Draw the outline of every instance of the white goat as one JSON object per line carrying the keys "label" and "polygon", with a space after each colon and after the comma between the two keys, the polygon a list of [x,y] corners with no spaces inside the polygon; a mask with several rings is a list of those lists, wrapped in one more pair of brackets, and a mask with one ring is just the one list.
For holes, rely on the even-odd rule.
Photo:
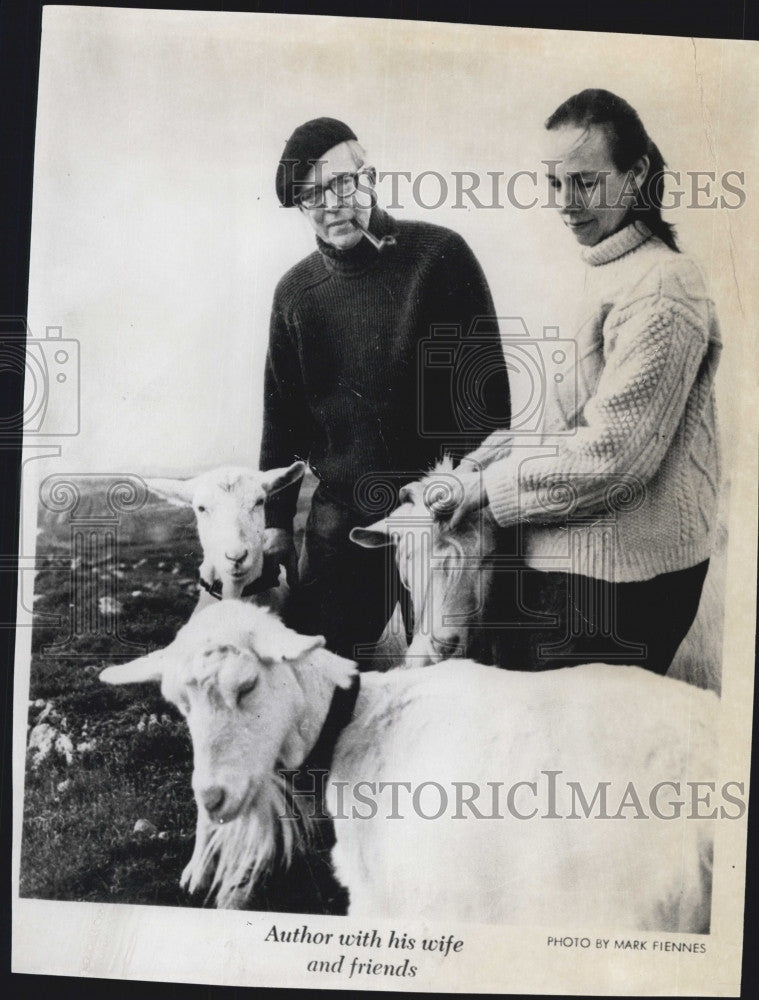
{"label": "white goat", "polygon": [[[212,593],[224,599],[245,596],[261,578],[264,566],[263,543],[264,521],[264,502],[266,498],[300,479],[305,473],[306,465],[299,461],[288,467],[262,472],[242,467],[220,467],[187,480],[156,478],[146,480],[149,489],[176,505],[193,507],[196,515],[198,532],[203,551],[200,577],[203,590],[200,595],[197,610],[213,601]],[[266,602],[281,611],[284,591],[267,593]]]}
{"label": "white goat", "polygon": [[[353,528],[349,537],[360,546],[371,548],[396,544],[396,560],[401,578],[411,593],[415,623],[414,635],[403,660],[405,667],[430,665],[451,656],[467,655],[508,667],[509,638],[503,629],[480,624],[494,578],[494,569],[486,560],[496,552],[497,528],[492,518],[477,511],[451,529],[447,520],[434,517],[435,505],[454,503],[459,487],[456,470],[447,458],[426,476],[401,488],[400,505],[390,515],[367,527]],[[710,563],[696,619],[677,651],[668,675],[719,693],[721,686],[721,652],[724,610],[723,590],[726,532],[720,525],[716,533],[715,551]],[[466,459],[478,461],[484,467],[497,456],[497,448],[489,455],[485,444]]]}
{"label": "white goat", "polygon": [[497,530],[494,521],[477,512],[450,531],[448,520],[434,517],[433,507],[444,496],[455,497],[458,482],[452,462],[447,458],[424,478],[401,487],[400,506],[385,518],[369,526],[352,528],[350,539],[366,549],[394,545],[399,576],[410,594],[414,615],[414,635],[402,661],[405,667],[425,666],[453,656],[463,656],[504,665],[506,655],[499,646],[506,636],[502,629],[479,627],[493,579],[493,569],[484,563],[484,558],[496,552]]}
{"label": "white goat", "polygon": [[[434,668],[362,673],[353,714],[336,737],[326,793],[337,836],[332,858],[338,879],[350,890],[350,915],[586,927],[707,932],[710,916],[712,821],[693,817],[665,818],[687,794],[686,781],[714,781],[716,695],[636,668],[595,664],[535,674],[505,671],[463,660],[450,660]],[[355,665],[320,648],[323,640],[288,630],[270,611],[234,600],[205,608],[185,625],[170,646],[133,662],[105,669],[100,678],[114,684],[161,680],[163,695],[186,715],[194,747],[193,789],[210,834],[197,847],[182,879],[194,890],[212,869],[217,906],[236,904],[271,860],[278,842],[289,844],[296,824],[284,819],[283,768],[300,768],[318,738],[336,690],[355,686]],[[630,810],[632,794],[646,807],[666,787],[655,814],[642,823]],[[606,821],[593,812],[592,795],[600,789],[610,814]],[[591,812],[577,805],[571,782],[579,783]],[[447,810],[433,821],[442,792],[449,798]],[[558,780],[554,795],[537,791]],[[474,789],[483,793],[471,810]]]}

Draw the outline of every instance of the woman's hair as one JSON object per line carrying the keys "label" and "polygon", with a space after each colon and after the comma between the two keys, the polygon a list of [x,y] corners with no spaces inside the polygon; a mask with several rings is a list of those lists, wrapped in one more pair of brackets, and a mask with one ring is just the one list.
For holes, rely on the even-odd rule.
{"label": "woman's hair", "polygon": [[546,121],[545,127],[549,130],[568,125],[583,128],[596,124],[606,132],[613,161],[619,171],[628,171],[644,155],[648,156],[650,165],[647,175],[640,188],[635,205],[630,209],[649,229],[672,249],[679,252],[673,226],[662,219],[662,202],[665,162],[659,149],[649,136],[638,114],[625,100],[604,89],[586,89],[563,102]]}

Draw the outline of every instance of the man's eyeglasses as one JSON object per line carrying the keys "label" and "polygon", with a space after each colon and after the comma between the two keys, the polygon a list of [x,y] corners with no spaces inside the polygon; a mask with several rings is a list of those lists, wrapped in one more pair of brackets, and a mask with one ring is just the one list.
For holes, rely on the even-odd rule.
{"label": "man's eyeglasses", "polygon": [[[340,200],[350,197],[358,191],[362,191],[373,194],[372,186],[375,180],[375,172],[372,167],[362,169],[355,173],[342,173],[334,175],[327,184],[303,187],[294,198],[296,204],[305,209],[310,210],[325,207],[325,193],[328,189]],[[362,184],[360,179],[365,177],[369,183]]]}

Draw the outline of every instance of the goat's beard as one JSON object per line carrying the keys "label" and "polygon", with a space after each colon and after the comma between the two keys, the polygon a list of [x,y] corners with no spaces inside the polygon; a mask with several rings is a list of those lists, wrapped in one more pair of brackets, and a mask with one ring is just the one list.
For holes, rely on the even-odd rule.
{"label": "goat's beard", "polygon": [[298,808],[297,797],[288,794],[288,784],[280,774],[273,772],[268,780],[259,789],[253,804],[228,824],[214,825],[201,851],[196,850],[183,876],[182,882],[192,894],[207,885],[206,904],[213,899],[217,908],[242,908],[250,897],[258,881],[278,863],[288,867],[295,852],[305,850],[312,838],[312,819]]}

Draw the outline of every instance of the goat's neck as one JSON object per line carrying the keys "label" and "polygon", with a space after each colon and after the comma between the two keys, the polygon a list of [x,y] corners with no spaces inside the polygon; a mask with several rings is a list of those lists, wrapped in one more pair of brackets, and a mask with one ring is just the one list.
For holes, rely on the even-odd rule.
{"label": "goat's neck", "polygon": [[336,744],[330,776],[335,780],[360,781],[376,771],[378,755],[382,756],[384,747],[392,742],[392,731],[397,724],[400,708],[408,691],[426,675],[426,671],[412,671],[398,668],[382,672],[369,671],[361,673],[361,684],[351,723],[343,731]]}
{"label": "goat's neck", "polygon": [[324,649],[315,649],[301,662],[292,666],[304,696],[304,705],[296,727],[292,731],[282,753],[288,760],[288,766],[300,766],[315,745],[324,725],[336,687],[347,687],[356,668],[354,663]]}

